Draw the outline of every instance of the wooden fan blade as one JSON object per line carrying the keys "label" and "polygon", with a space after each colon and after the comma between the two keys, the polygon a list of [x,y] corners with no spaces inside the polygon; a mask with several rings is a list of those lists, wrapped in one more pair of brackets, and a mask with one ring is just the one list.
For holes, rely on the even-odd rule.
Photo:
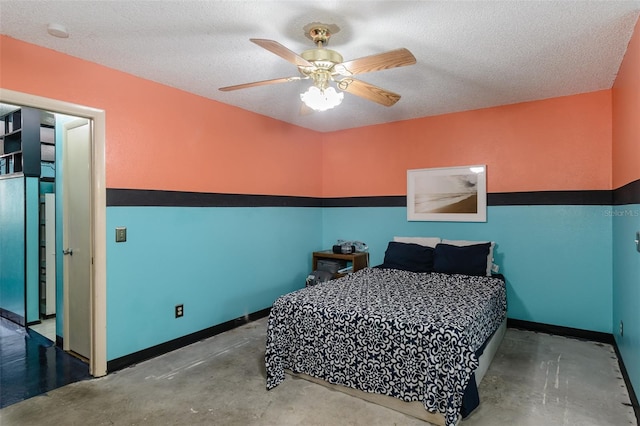
{"label": "wooden fan blade", "polygon": [[362,81],[350,78],[346,78],[337,82],[337,87],[342,90],[352,94],[380,104],[388,107],[394,105],[401,97],[400,95]]}
{"label": "wooden fan blade", "polygon": [[336,70],[343,75],[353,75],[370,72],[411,65],[416,63],[416,59],[410,51],[405,48],[398,49],[379,54],[369,56],[345,62],[336,66]]}
{"label": "wooden fan blade", "polygon": [[310,67],[314,66],[314,65],[294,52],[290,50],[281,44],[277,42],[272,40],[262,39],[250,39],[250,41],[271,52],[279,56],[284,59],[297,66],[303,66]]}
{"label": "wooden fan blade", "polygon": [[230,91],[259,86],[295,81],[303,79],[300,77],[285,77],[287,78],[282,78],[266,80],[254,82],[219,88],[220,91]]}

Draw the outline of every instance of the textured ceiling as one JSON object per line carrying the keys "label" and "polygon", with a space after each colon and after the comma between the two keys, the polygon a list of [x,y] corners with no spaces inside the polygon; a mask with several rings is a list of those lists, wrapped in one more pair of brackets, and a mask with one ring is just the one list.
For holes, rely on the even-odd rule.
{"label": "textured ceiling", "polygon": [[[0,1],[0,32],[8,36],[62,52],[244,109],[318,131],[329,131],[606,89],[612,86],[640,11],[640,1],[354,1],[58,1]],[[397,104],[388,108],[346,93],[343,104],[334,109],[307,115],[300,114],[299,94],[311,84],[307,80],[227,92],[218,91],[219,87],[269,79],[299,75],[294,65],[250,42],[249,38],[272,39],[298,53],[314,47],[302,28],[313,22],[335,24],[341,29],[331,39],[328,47],[341,53],[346,61],[402,47],[409,49],[417,59],[417,65],[358,75],[359,79],[403,95]],[[47,35],[48,23],[64,24],[70,35],[65,40]]]}

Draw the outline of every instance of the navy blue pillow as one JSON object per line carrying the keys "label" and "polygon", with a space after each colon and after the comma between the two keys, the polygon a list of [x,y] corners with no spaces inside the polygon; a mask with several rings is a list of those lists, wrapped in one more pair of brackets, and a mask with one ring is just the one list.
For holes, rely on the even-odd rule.
{"label": "navy blue pillow", "polygon": [[433,248],[411,243],[403,243],[390,241],[385,252],[384,263],[379,267],[398,269],[414,272],[433,272],[434,249]]}
{"label": "navy blue pillow", "polygon": [[434,252],[434,272],[463,274],[468,275],[486,275],[487,265],[487,258],[491,243],[484,243],[466,246],[457,246],[440,243],[436,245]]}

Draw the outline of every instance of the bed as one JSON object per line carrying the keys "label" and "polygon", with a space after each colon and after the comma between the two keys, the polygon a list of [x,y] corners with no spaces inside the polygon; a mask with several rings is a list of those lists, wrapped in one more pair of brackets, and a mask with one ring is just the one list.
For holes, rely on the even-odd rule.
{"label": "bed", "polygon": [[476,407],[478,400],[475,374],[481,364],[479,359],[484,352],[494,352],[504,331],[506,312],[506,294],[504,277],[491,275],[487,260],[492,258],[493,243],[457,245],[439,242],[432,247],[411,242],[392,241],[388,245],[383,265],[365,268],[341,278],[296,291],[280,297],[275,301],[269,317],[265,355],[268,389],[273,389],[285,380],[285,370],[317,382],[329,384],[347,392],[438,424],[452,426]]}

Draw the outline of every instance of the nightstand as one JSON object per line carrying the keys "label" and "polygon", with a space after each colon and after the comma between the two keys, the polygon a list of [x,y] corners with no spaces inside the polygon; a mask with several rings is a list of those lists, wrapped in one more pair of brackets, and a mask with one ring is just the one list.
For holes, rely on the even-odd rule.
{"label": "nightstand", "polygon": [[[312,270],[317,270],[318,260],[323,259],[329,259],[346,261],[351,263],[352,267],[351,272],[355,272],[368,266],[369,260],[368,252],[358,252],[350,254],[337,254],[330,250],[321,251],[313,252],[312,257]],[[345,275],[344,273],[336,273],[333,278],[338,278]]]}

